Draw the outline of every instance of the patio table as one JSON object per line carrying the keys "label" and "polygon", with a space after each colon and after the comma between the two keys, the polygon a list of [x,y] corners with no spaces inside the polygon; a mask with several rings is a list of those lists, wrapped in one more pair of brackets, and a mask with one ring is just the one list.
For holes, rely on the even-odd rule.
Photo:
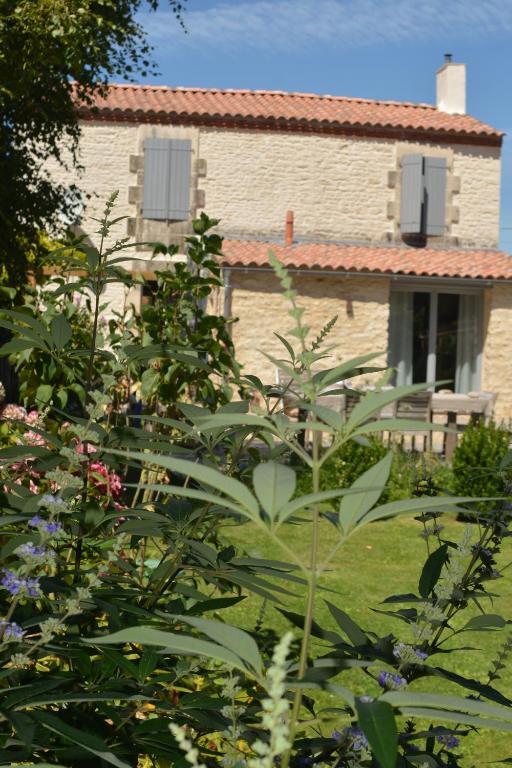
{"label": "patio table", "polygon": [[442,392],[432,393],[432,414],[447,413],[447,426],[453,431],[446,433],[445,444],[445,457],[450,461],[457,443],[459,425],[457,423],[457,416],[469,416],[470,422],[475,423],[482,417],[487,420],[492,414],[497,395],[491,392],[474,392],[466,394]]}

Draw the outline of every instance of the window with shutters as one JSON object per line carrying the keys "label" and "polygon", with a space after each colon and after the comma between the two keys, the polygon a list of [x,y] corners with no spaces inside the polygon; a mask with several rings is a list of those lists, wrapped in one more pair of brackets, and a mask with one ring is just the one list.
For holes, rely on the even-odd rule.
{"label": "window with shutters", "polygon": [[446,194],[447,160],[443,157],[431,157],[418,154],[402,156],[401,167],[400,231],[404,235],[435,236],[441,236],[445,235],[446,215]]}
{"label": "window with shutters", "polygon": [[178,139],[148,138],[144,142],[144,187],[143,192],[142,215],[144,219],[172,221],[183,221],[190,218],[191,156],[192,150],[192,144],[191,140]]}

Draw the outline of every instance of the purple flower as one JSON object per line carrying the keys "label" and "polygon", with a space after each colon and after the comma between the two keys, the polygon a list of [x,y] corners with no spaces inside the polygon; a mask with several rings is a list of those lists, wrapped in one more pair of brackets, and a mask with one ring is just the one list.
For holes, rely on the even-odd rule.
{"label": "purple flower", "polygon": [[18,556],[28,558],[32,557],[39,558],[46,556],[46,548],[43,546],[37,546],[32,543],[33,542],[29,542],[19,546],[15,551]]}
{"label": "purple flower", "polygon": [[449,749],[455,748],[460,744],[459,739],[451,734],[447,735],[441,735],[437,736],[437,741],[445,746]]}
{"label": "purple flower", "polygon": [[379,674],[378,678],[378,682],[381,687],[386,690],[399,690],[403,688],[407,685],[406,679],[397,674],[382,670]]}
{"label": "purple flower", "polygon": [[9,623],[7,622],[0,622],[1,625],[5,627],[3,637],[4,640],[8,641],[12,640],[13,641],[20,640],[23,638],[24,632],[20,626],[14,622]]}
{"label": "purple flower", "polygon": [[360,751],[364,749],[368,749],[369,745],[368,741],[366,737],[360,728],[356,727],[348,727],[344,729],[343,733],[346,738],[351,741],[351,748],[355,751]]}
{"label": "purple flower", "polygon": [[0,582],[0,584],[14,596],[24,597],[26,596],[36,598],[40,596],[40,587],[38,578],[23,577],[19,576],[14,572],[4,568],[3,571],[4,575]]}
{"label": "purple flower", "polygon": [[57,522],[47,522],[42,518],[38,514],[29,521],[28,525],[32,527],[41,527],[43,531],[49,534],[54,534],[60,531],[62,527],[61,523]]}

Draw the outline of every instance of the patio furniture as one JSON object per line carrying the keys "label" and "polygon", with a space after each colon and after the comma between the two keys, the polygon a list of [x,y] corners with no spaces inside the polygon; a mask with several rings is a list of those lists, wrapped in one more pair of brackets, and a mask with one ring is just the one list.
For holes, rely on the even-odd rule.
{"label": "patio furniture", "polygon": [[[399,399],[396,403],[396,409],[395,414],[397,419],[424,422],[430,422],[432,410],[432,393],[429,391],[418,391],[410,394]],[[430,449],[431,445],[431,430],[419,431],[413,428],[411,431],[411,446],[414,451],[418,435],[423,438],[423,450]],[[404,443],[404,434],[402,431],[401,436],[401,442]]]}
{"label": "patio furniture", "polygon": [[[497,397],[496,393],[490,392],[472,392],[465,394],[440,391],[432,395],[432,414],[446,414],[446,424],[452,431],[445,434],[444,445],[444,454],[446,459],[450,461],[457,444],[458,435],[464,431],[468,423],[476,423],[482,418],[487,421],[492,415]],[[457,423],[458,416],[467,417],[467,423]]]}

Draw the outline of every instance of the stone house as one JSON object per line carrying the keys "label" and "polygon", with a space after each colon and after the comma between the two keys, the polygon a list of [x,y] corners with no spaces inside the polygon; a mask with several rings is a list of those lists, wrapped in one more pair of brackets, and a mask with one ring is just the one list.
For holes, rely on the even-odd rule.
{"label": "stone house", "polygon": [[[219,232],[224,236],[224,295],[216,296],[217,310],[239,318],[232,329],[240,360],[267,382],[275,382],[275,371],[260,350],[275,354],[281,349],[273,333],[286,331],[289,321],[279,287],[267,260],[271,248],[292,272],[310,324],[316,332],[336,313],[339,317],[330,339],[338,359],[389,349],[388,362],[397,368],[397,382],[451,380],[454,392],[497,391],[497,416],[512,416],[512,343],[508,329],[512,327],[512,259],[497,249],[499,232],[500,180],[502,133],[465,113],[465,66],[447,60],[437,73],[437,106],[294,93],[115,85],[93,107],[79,107],[82,124],[81,157],[86,172],[76,181],[90,197],[83,226],[89,232],[87,217],[99,215],[105,200],[115,187],[120,190],[118,212],[129,218],[118,225],[117,237],[129,235],[139,241],[182,242],[192,218],[203,211],[220,220]],[[141,250],[134,256],[134,269],[151,254]],[[114,291],[106,298],[117,304],[124,298]]]}

